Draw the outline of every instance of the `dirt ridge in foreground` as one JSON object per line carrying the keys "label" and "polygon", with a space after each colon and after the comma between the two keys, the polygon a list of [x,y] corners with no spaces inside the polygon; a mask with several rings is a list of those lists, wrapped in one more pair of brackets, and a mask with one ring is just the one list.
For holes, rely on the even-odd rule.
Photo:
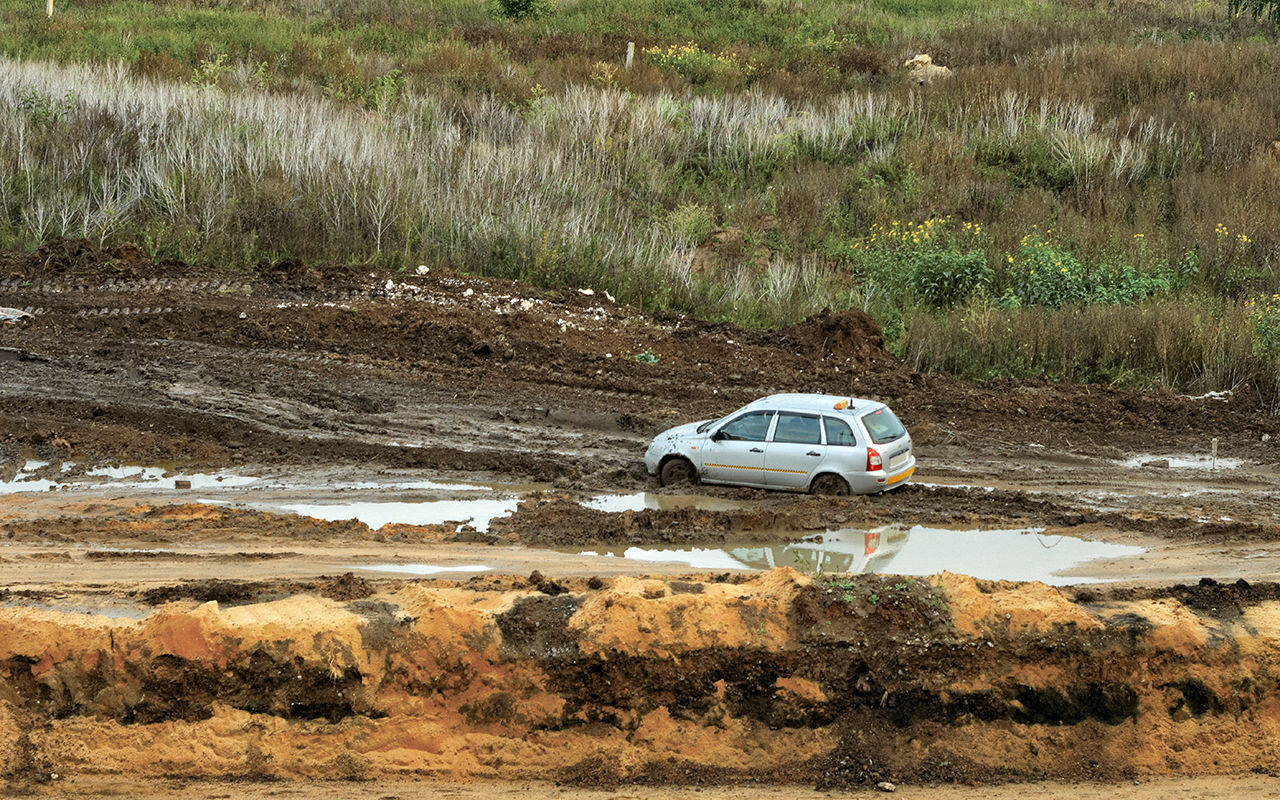
{"label": "dirt ridge in foreground", "polygon": [[1041,584],[989,583],[947,573],[926,580],[872,575],[818,582],[781,569],[748,577],[630,578],[563,584],[543,579],[366,585],[339,600],[304,594],[233,607],[176,601],[139,620],[11,607],[0,611],[0,773],[17,782],[81,775],[363,779],[408,774],[454,778],[553,779],[584,784],[769,782],[853,786],[884,780],[913,782],[1115,778],[1175,774],[1233,774],[1273,768],[1277,753],[1280,604],[1268,590],[1207,586],[1185,593],[1079,594],[1080,602]]}

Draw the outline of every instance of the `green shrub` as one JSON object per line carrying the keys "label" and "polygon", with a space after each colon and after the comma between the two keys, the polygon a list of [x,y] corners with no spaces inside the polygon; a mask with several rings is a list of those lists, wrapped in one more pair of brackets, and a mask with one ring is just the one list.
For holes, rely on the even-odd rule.
{"label": "green shrub", "polygon": [[1172,287],[1174,277],[1171,271],[1163,269],[1145,273],[1139,271],[1130,264],[1113,271],[1099,274],[1092,292],[1092,299],[1097,302],[1110,304],[1131,305],[1153,296],[1168,293]]}
{"label": "green shrub", "polygon": [[1087,300],[1090,294],[1088,282],[1083,265],[1073,254],[1036,235],[1024,236],[1018,256],[1008,256],[1007,275],[1013,291],[1022,305],[1055,307]]}
{"label": "green shrub", "polygon": [[493,15],[515,20],[526,19],[539,19],[549,16],[555,12],[557,8],[556,0],[493,0]]}
{"label": "green shrub", "polygon": [[1250,322],[1254,324],[1257,345],[1256,349],[1262,354],[1273,356],[1280,356],[1280,294],[1273,294],[1269,296],[1263,295],[1252,298],[1245,305]]}
{"label": "green shrub", "polygon": [[61,100],[56,100],[49,95],[34,88],[26,88],[19,93],[18,105],[28,116],[31,121],[37,124],[62,121],[75,109],[75,96],[69,90]]}
{"label": "green shrub", "polygon": [[695,85],[705,84],[719,75],[725,75],[733,77],[750,77],[755,71],[754,65],[739,60],[735,53],[714,53],[704,50],[694,42],[689,42],[683,45],[671,45],[664,49],[657,46],[643,49],[643,53],[653,65],[661,69],[677,73]]}
{"label": "green shrub", "polygon": [[687,244],[693,246],[701,245],[708,237],[713,229],[713,222],[710,212],[706,207],[696,203],[685,203],[670,211],[667,217],[667,225],[672,234]]}
{"label": "green shrub", "polygon": [[993,283],[994,275],[984,254],[976,251],[962,252],[951,250],[939,250],[920,254],[916,259],[909,277],[909,288],[916,298],[932,306],[940,308],[950,308],[978,293],[988,291]]}

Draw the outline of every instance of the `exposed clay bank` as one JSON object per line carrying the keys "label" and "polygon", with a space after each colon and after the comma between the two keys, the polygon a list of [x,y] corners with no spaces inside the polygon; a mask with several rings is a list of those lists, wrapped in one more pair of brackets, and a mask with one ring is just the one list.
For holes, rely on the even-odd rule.
{"label": "exposed clay bank", "polygon": [[826,584],[780,569],[747,578],[542,582],[482,577],[463,586],[427,583],[345,586],[339,600],[308,594],[243,605],[172,603],[139,620],[16,608],[0,609],[0,771],[21,778],[92,774],[352,778],[409,774],[453,777],[548,778],[590,784],[753,780],[849,787],[884,780],[929,782],[1057,777],[1073,779],[1238,772],[1272,767],[1279,725],[1280,609],[1273,586],[1203,586],[1179,590],[1070,597],[1042,584],[985,583],[950,574],[911,583],[873,576]]}

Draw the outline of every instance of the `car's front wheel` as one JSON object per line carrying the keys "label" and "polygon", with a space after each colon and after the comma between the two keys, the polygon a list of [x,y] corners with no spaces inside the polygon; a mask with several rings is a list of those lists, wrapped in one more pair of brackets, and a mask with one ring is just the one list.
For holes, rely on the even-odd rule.
{"label": "car's front wheel", "polygon": [[660,482],[662,486],[689,484],[696,482],[697,475],[693,464],[687,459],[680,457],[668,459],[662,466],[659,475]]}
{"label": "car's front wheel", "polygon": [[829,473],[818,475],[813,481],[811,487],[811,492],[816,495],[837,496],[845,496],[850,494],[849,484],[840,476]]}

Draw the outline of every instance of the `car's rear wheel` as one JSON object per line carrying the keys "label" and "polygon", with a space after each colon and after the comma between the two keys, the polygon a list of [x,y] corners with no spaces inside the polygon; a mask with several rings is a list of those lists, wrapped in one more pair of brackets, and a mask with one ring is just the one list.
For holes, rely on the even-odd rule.
{"label": "car's rear wheel", "polygon": [[684,458],[678,457],[667,460],[661,468],[659,478],[662,486],[689,484],[696,482],[696,471],[692,463]]}
{"label": "car's rear wheel", "polygon": [[840,476],[829,473],[818,475],[813,481],[811,487],[811,492],[816,495],[837,496],[845,496],[850,494],[849,484]]}

